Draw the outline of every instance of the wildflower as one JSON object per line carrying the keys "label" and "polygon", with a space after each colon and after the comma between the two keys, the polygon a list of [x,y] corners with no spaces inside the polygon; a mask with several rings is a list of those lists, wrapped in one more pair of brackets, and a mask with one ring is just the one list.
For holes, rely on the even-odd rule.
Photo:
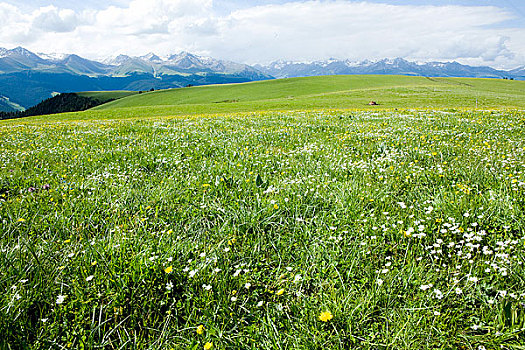
{"label": "wildflower", "polygon": [[91,276],[86,277],[86,281],[88,282],[92,280],[94,277],[94,275],[89,275]]}
{"label": "wildflower", "polygon": [[58,305],[62,304],[67,296],[63,295],[58,295],[56,302],[57,305],[58,303]]}
{"label": "wildflower", "polygon": [[202,285],[203,289],[206,289],[204,290],[208,291],[212,289],[212,287],[213,286],[204,284]]}
{"label": "wildflower", "polygon": [[381,286],[384,282],[383,280],[378,278],[376,281],[376,283],[379,285],[377,286]]}
{"label": "wildflower", "polygon": [[20,223],[21,222],[25,222],[26,220],[22,218],[20,218],[16,221]]}
{"label": "wildflower", "polygon": [[333,316],[331,312],[329,311],[323,311],[325,312],[321,312],[321,314],[319,316],[319,320],[325,322],[327,322],[333,318]]}
{"label": "wildflower", "polygon": [[246,283],[244,287],[247,289],[249,289],[251,287],[251,283],[247,282],[249,283]]}
{"label": "wildflower", "polygon": [[171,291],[173,287],[173,283],[172,282],[168,282],[166,285],[166,290]]}
{"label": "wildflower", "polygon": [[260,301],[257,303],[257,307],[262,307],[264,305],[264,301]]}
{"label": "wildflower", "polygon": [[430,284],[426,285],[421,285],[420,289],[424,291],[429,289],[434,286],[432,285],[434,284]]}
{"label": "wildflower", "polygon": [[212,348],[213,344],[212,342],[207,342],[204,346],[204,350],[208,350]]}
{"label": "wildflower", "polygon": [[165,273],[169,273],[168,274],[172,272],[173,270],[173,266],[170,266],[164,269]]}
{"label": "wildflower", "polygon": [[204,327],[203,325],[199,325],[196,330],[197,334],[201,335],[201,333],[202,335],[204,331]]}
{"label": "wildflower", "polygon": [[278,296],[283,294],[284,293],[284,289],[280,289],[276,292],[276,296],[277,294]]}
{"label": "wildflower", "polygon": [[232,302],[236,302],[237,301],[237,297],[233,296],[232,295],[231,300]]}
{"label": "wildflower", "polygon": [[443,297],[443,293],[438,289],[434,289],[434,293],[436,298],[438,299],[442,299]]}

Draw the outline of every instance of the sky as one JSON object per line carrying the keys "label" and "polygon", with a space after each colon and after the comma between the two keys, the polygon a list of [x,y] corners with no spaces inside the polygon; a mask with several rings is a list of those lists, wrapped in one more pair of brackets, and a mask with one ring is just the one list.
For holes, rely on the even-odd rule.
{"label": "sky", "polygon": [[245,1],[223,0],[86,0],[81,1],[59,0],[0,0],[0,46],[9,49],[20,46],[35,52],[50,53],[74,53],[90,59],[102,59],[122,54],[138,56],[153,52],[161,56],[186,51],[205,56],[251,64],[266,64],[276,60],[299,61],[327,60],[331,58],[357,61],[399,57],[414,61],[457,61],[464,64],[490,66],[502,69],[510,69],[525,65],[525,0],[255,0]]}

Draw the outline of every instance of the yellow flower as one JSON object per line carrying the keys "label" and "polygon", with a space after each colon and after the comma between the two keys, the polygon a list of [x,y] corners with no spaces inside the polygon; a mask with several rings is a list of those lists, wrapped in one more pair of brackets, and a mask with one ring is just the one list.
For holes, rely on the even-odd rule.
{"label": "yellow flower", "polygon": [[274,209],[278,209],[280,207],[276,204],[274,204]]}
{"label": "yellow flower", "polygon": [[171,266],[168,267],[164,269],[165,273],[169,273],[168,274],[172,272],[173,271],[173,267]]}
{"label": "yellow flower", "polygon": [[213,345],[213,344],[212,342],[208,342],[204,345],[204,349],[207,350],[211,349]]}
{"label": "yellow flower", "polygon": [[204,330],[204,326],[203,325],[199,325],[196,330],[196,331],[199,335],[203,334]]}
{"label": "yellow flower", "polygon": [[329,311],[323,311],[325,312],[321,312],[321,314],[319,316],[319,320],[325,322],[327,322],[333,318],[333,316],[331,312]]}
{"label": "yellow flower", "polygon": [[279,289],[276,293],[276,295],[282,295],[284,293],[284,289]]}
{"label": "yellow flower", "polygon": [[26,220],[22,218],[21,218],[16,221],[18,222],[25,222]]}

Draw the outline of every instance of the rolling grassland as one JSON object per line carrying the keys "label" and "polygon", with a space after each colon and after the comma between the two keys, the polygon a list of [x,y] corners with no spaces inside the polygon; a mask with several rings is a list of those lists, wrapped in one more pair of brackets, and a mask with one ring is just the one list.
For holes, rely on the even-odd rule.
{"label": "rolling grassland", "polygon": [[[293,91],[245,92],[267,100],[251,100],[233,92],[234,86],[192,88],[128,96],[98,110],[48,117],[38,117],[0,122],[0,290],[0,349],[322,349],[517,349],[525,347],[525,137],[525,112],[517,109],[525,103],[521,91],[509,89],[511,82],[475,80],[470,84],[480,91],[479,103],[494,104],[501,99],[510,109],[464,110],[458,101],[475,99],[475,95],[447,94],[441,109],[423,109],[415,97],[390,110],[382,109],[388,100],[361,91],[364,100],[377,99],[381,109],[337,110],[347,94],[332,84],[316,88],[306,86],[297,111],[272,111],[273,107],[291,107],[280,95]],[[432,92],[431,88],[408,82],[425,79],[407,78],[404,86],[381,88],[402,100],[402,89]],[[221,114],[201,114],[219,106],[238,106],[243,100],[249,112],[217,110]],[[440,88],[472,90],[462,85],[443,83]],[[212,103],[223,98],[240,102]],[[171,105],[158,106],[157,97]]]}

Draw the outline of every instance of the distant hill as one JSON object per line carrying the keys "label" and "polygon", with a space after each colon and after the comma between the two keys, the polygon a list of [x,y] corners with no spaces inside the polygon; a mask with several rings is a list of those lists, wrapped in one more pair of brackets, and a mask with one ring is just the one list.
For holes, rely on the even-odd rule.
{"label": "distant hill", "polygon": [[[281,110],[347,108],[487,108],[525,108],[525,82],[499,79],[455,78],[435,78],[382,75],[336,75],[314,77],[281,79],[241,84],[233,84],[214,86],[205,86],[157,91],[151,93],[127,97],[95,107],[92,111],[100,112],[108,110],[122,109],[123,114],[141,113],[143,115],[154,113],[172,115],[178,114],[236,112],[267,110]],[[376,101],[380,106],[368,106],[369,101]]]}
{"label": "distant hill", "polygon": [[8,97],[2,96],[0,94],[0,112],[10,112],[23,111],[25,108],[17,104],[12,102]]}
{"label": "distant hill", "polygon": [[0,119],[12,119],[33,116],[48,115],[62,113],[83,111],[95,107],[104,103],[135,94],[137,92],[123,91],[117,91],[113,92],[96,92],[72,93],[67,93],[59,94],[51,98],[45,100],[35,106],[25,110],[9,111],[0,112]]}

